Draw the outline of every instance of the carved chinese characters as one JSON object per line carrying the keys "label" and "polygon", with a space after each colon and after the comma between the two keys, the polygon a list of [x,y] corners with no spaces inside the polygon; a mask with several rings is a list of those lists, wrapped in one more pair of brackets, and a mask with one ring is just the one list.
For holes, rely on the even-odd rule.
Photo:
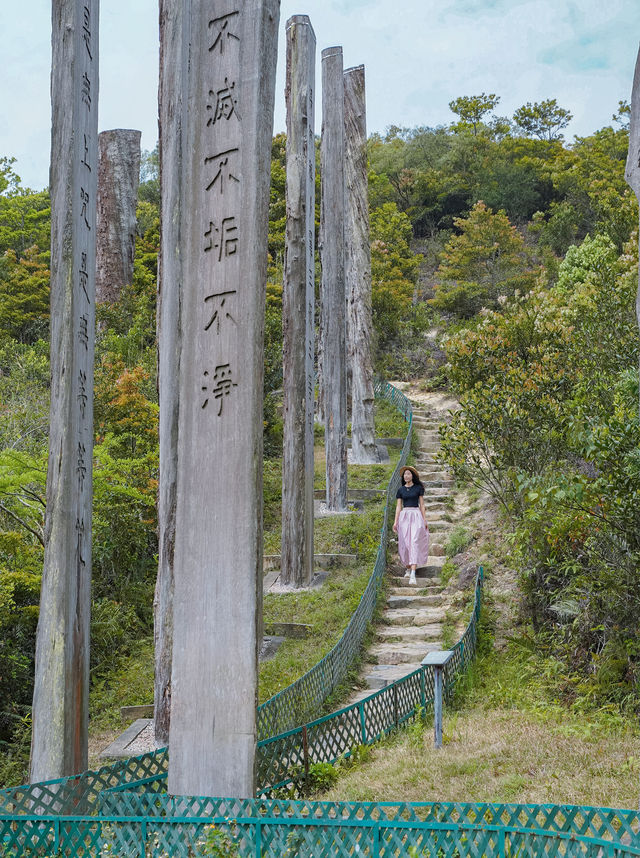
{"label": "carved chinese characters", "polygon": [[93,381],[95,298],[98,70],[98,0],[53,0],[52,155],[50,183],[52,203],[51,286],[51,378],[50,443],[45,531],[45,557],[36,648],[31,780],[38,781],[74,774],[87,768],[91,530],[93,423]]}
{"label": "carved chinese characters", "polygon": [[[170,682],[171,697],[169,791],[177,794],[247,796],[253,795],[256,726],[258,633],[262,576],[261,469],[264,299],[266,276],[270,152],[279,0],[204,0],[196,5],[163,1],[161,13],[175,30],[189,32],[188,55],[181,52],[173,79],[182,140],[171,164],[163,155],[163,211],[166,194],[175,194],[166,184],[167,172],[180,186],[180,198],[174,202],[178,265],[174,269],[180,280],[179,371],[173,615],[173,653]],[[162,69],[163,99],[171,98],[167,70]],[[160,332],[161,367],[166,323]],[[163,277],[163,289],[172,288]]]}
{"label": "carved chinese characters", "polygon": [[287,181],[286,188],[287,210],[285,262],[283,297],[283,448],[281,582],[299,587],[310,585],[313,574],[313,521],[314,435],[313,418],[314,396],[314,302],[315,142],[314,131],[315,37],[308,16],[295,16],[287,22]]}

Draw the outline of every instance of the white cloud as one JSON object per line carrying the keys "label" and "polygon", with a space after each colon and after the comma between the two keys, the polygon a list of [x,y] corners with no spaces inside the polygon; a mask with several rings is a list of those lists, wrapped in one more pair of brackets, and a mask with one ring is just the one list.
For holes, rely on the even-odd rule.
{"label": "white cloud", "polygon": [[[318,42],[317,86],[320,90],[320,50],[331,45],[343,45],[345,67],[365,63],[367,76],[368,124],[370,131],[381,131],[390,124],[409,126],[447,124],[453,119],[447,103],[458,95],[495,91],[502,99],[497,111],[508,116],[523,103],[553,97],[576,116],[568,133],[587,134],[608,123],[619,99],[629,97],[640,29],[640,5],[634,0],[449,0],[311,0],[303,7],[290,0],[282,0],[275,129],[284,130],[284,23],[293,14],[309,14]],[[41,187],[48,181],[49,127],[50,0],[28,0],[28,16],[23,5],[4,0],[0,5],[0,31],[3,35],[3,57],[0,66],[0,154],[18,157],[18,172],[28,186]],[[144,148],[154,147],[157,135],[157,0],[109,0],[101,5],[101,43],[100,128],[131,127],[142,129]]]}

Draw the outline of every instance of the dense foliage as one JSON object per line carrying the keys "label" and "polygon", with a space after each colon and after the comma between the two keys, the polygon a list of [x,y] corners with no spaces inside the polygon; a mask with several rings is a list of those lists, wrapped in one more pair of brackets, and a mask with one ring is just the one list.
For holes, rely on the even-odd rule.
{"label": "dense foliage", "polygon": [[[392,377],[426,377],[429,384],[449,384],[463,404],[443,438],[447,459],[459,476],[482,486],[500,501],[508,520],[529,612],[540,642],[567,660],[589,695],[621,698],[637,678],[640,646],[635,620],[640,609],[638,339],[634,308],[637,280],[636,201],[624,183],[628,106],[620,102],[616,124],[566,144],[562,132],[571,114],[552,99],[524,105],[510,118],[493,114],[500,97],[484,93],[455,99],[450,106],[458,119],[448,127],[391,128],[369,139],[373,330],[375,369]],[[41,569],[47,457],[50,203],[48,192],[23,188],[12,158],[0,158],[0,761],[0,781],[13,779],[28,747],[28,723]],[[139,201],[135,272],[117,304],[100,307],[96,349],[92,676],[98,684],[150,633],[156,554],[156,494],[158,470],[155,312],[160,199],[157,150],[143,155]],[[285,237],[286,139],[280,134],[273,139],[265,345],[265,454],[277,458],[282,442],[279,395],[282,385],[282,277]],[[319,222],[320,178],[317,156],[316,228]],[[446,331],[446,360],[438,339]]]}

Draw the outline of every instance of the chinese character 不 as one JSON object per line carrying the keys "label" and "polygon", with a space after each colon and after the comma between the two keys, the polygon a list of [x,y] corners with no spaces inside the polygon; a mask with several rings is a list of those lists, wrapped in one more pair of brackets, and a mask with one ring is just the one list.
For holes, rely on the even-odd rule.
{"label": "chinese character \u4e0d", "polygon": [[82,80],[82,100],[89,110],[91,109],[91,82],[86,72],[84,72]]}
{"label": "chinese character \u4e0d", "polygon": [[229,30],[229,26],[231,19],[239,15],[239,11],[235,11],[209,21],[208,25],[209,29],[213,31],[212,35],[215,35],[215,39],[209,49],[210,53],[218,48],[221,55],[223,55],[225,50],[225,46],[228,40],[233,39],[239,42],[240,38]]}
{"label": "chinese character \u4e0d", "polygon": [[89,202],[90,197],[88,192],[85,192],[83,188],[80,188],[80,194],[82,203],[82,207],[80,216],[84,218],[85,223],[86,227],[90,230],[91,228],[87,218],[87,206]]}
{"label": "chinese character \u4e0d", "polygon": [[[226,300],[226,296],[236,294],[236,290],[231,290],[213,294],[205,297],[205,302],[212,301],[215,308],[213,314],[204,329],[206,331],[216,322],[216,333],[220,334],[220,328],[221,316],[224,310],[224,318],[228,318],[235,324],[237,324],[235,320],[225,307]],[[219,306],[215,306],[217,302],[216,299],[219,299]]]}
{"label": "chinese character \u4e0d", "polygon": [[[229,364],[224,364],[216,366],[214,373],[212,382],[202,386],[202,391],[208,394],[202,406],[202,410],[206,408],[208,404],[210,396],[212,396],[219,401],[218,417],[222,414],[224,398],[229,395],[233,387],[237,387],[237,383],[233,383],[231,370]],[[205,378],[209,378],[209,374],[206,370],[204,373]]]}
{"label": "chinese character \u4e0d", "polygon": [[232,173],[229,164],[230,156],[239,151],[237,148],[234,148],[205,158],[205,165],[211,162],[217,162],[218,170],[211,182],[207,185],[206,190],[209,191],[219,182],[219,191],[222,196],[224,193],[224,185],[225,181],[234,181],[239,184],[239,179]]}
{"label": "chinese character \u4e0d", "polygon": [[[209,94],[213,102],[205,106],[212,114],[207,122],[207,126],[215,125],[216,122],[222,119],[229,120],[234,114],[239,118],[237,107],[237,99],[234,94],[235,86],[235,80],[230,85],[228,80],[225,76],[224,87],[216,91],[210,89]],[[213,104],[214,96],[215,98],[215,104]]]}
{"label": "chinese character \u4e0d", "polygon": [[91,47],[91,14],[89,5],[85,5],[83,11],[83,38],[90,61],[92,60]]}
{"label": "chinese character \u4e0d", "polygon": [[79,276],[80,284],[82,288],[88,303],[91,304],[87,289],[89,275],[87,267],[87,253],[82,251],[81,258],[81,266],[79,272]]}
{"label": "chinese character \u4e0d", "polygon": [[238,236],[238,228],[235,224],[235,217],[223,218],[220,229],[217,228],[213,222],[209,222],[209,228],[203,235],[209,239],[209,244],[203,248],[205,252],[210,251],[214,249],[218,251],[217,255],[218,261],[221,261],[223,256],[228,257],[235,255],[237,250]]}

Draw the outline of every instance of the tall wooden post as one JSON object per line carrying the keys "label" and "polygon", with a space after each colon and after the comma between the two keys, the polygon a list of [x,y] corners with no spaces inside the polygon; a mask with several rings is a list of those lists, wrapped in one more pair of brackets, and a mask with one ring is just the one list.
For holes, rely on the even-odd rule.
{"label": "tall wooden post", "polygon": [[159,140],[161,203],[157,312],[159,415],[158,568],[154,600],[154,724],[156,744],[168,745],[171,705],[171,673],[173,638],[174,558],[177,478],[180,348],[180,300],[182,284],[180,229],[182,196],[182,104],[183,40],[182,31],[184,11],[181,4],[171,0],[160,0],[159,13],[160,35],[159,117]]}
{"label": "tall wooden post", "polygon": [[331,47],[322,51],[322,104],[321,175],[322,184],[321,241],[322,281],[321,285],[323,401],[324,413],[326,465],[326,507],[332,511],[346,511],[347,491],[347,465],[346,442],[347,420],[346,393],[346,318],[344,240],[345,189],[344,176],[344,93],[342,47]]}
{"label": "tall wooden post", "polygon": [[[637,56],[632,91],[628,155],[626,164],[625,179],[634,192],[640,204],[640,49]],[[639,286],[636,299],[636,315],[640,327],[640,273],[639,276]]]}
{"label": "tall wooden post", "polygon": [[132,284],[135,251],[136,219],[140,165],[140,130],[117,129],[100,132],[98,140],[99,147],[97,208],[96,301],[113,303],[118,300],[122,286]]}
{"label": "tall wooden post", "polygon": [[254,795],[255,781],[258,639],[262,585],[262,498],[263,346],[270,169],[279,0],[249,0],[233,5],[216,0],[183,3],[184,7],[181,73],[184,83],[182,109],[182,204],[180,215],[180,254],[182,274],[177,497],[174,568],[173,648],[168,792],[173,794],[248,797]]}
{"label": "tall wooden post", "polygon": [[314,239],[315,223],[315,142],[314,133],[315,35],[309,19],[305,14],[289,18],[286,29],[287,39],[286,92],[287,112],[287,178],[286,189],[287,211],[283,301],[283,453],[281,579],[283,583],[300,587],[309,585],[313,577],[314,473],[314,313],[315,289]]}
{"label": "tall wooden post", "polygon": [[98,78],[98,0],[52,0],[52,150],[50,180],[52,218],[51,263],[51,401],[44,564],[37,635],[30,776],[32,781],[58,778],[86,770],[88,763],[88,713],[93,423],[93,381],[95,309]]}
{"label": "tall wooden post", "polygon": [[372,324],[371,297],[371,269],[367,160],[365,77],[364,65],[344,71],[345,122],[345,183],[346,187],[345,216],[345,273],[347,304],[347,347],[351,378],[352,426],[351,432],[353,462],[360,464],[380,463],[381,459],[375,438],[373,373],[371,356]]}

